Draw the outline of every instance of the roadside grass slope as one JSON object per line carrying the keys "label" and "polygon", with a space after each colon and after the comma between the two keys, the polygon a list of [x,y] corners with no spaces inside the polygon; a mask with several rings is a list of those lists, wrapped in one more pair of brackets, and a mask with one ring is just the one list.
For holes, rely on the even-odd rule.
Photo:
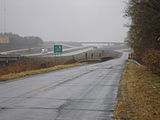
{"label": "roadside grass slope", "polygon": [[118,102],[114,112],[115,118],[117,120],[160,120],[160,76],[154,74],[145,67],[143,66],[139,66],[133,63],[129,62],[127,65],[126,70],[121,81],[120,96],[118,99]]}

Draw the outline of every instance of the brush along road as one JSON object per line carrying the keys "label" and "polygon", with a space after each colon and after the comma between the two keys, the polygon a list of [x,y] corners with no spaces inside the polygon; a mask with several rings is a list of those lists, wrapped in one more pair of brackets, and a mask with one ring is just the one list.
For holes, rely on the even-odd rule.
{"label": "brush along road", "polygon": [[118,59],[116,59],[101,63],[88,65],[61,70],[48,73],[15,80],[10,81],[6,82],[2,82],[0,85],[0,120],[112,120],[112,117],[117,95],[119,84],[120,79],[124,69],[126,58],[127,60],[127,53],[124,53],[122,57]]}

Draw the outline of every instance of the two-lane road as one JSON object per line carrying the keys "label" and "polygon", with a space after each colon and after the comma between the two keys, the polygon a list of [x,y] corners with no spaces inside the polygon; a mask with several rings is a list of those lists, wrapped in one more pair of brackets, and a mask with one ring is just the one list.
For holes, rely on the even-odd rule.
{"label": "two-lane road", "polygon": [[112,116],[115,104],[121,76],[124,69],[126,58],[127,60],[127,53],[124,53],[122,57],[118,59],[111,60],[106,62],[95,64],[71,68],[34,76],[24,78],[7,82],[0,83],[0,120],[112,120]]}

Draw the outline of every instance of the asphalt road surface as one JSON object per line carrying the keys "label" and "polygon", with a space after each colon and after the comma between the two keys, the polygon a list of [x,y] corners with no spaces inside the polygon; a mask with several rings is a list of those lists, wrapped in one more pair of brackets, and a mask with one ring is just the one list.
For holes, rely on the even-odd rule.
{"label": "asphalt road surface", "polygon": [[124,70],[125,62],[127,58],[127,53],[124,53],[120,59],[116,59],[101,63],[93,64],[61,70],[44,74],[38,75],[10,81],[1,83],[0,86],[0,120],[112,120],[113,111],[116,103],[116,99],[119,86],[119,82],[123,71]]}
{"label": "asphalt road surface", "polygon": [[91,48],[87,48],[80,50],[79,50],[72,52],[61,54],[61,56],[70,56],[79,54],[90,51],[94,49],[92,46]]}

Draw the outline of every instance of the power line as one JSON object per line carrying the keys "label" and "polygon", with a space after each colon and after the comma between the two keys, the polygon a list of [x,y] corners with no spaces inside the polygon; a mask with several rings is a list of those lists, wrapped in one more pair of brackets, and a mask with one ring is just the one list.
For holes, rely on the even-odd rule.
{"label": "power line", "polygon": [[6,10],[6,0],[4,0],[4,34],[6,31],[6,16],[7,18],[6,14],[7,10],[6,12],[7,8]]}
{"label": "power line", "polygon": [[0,0],[0,31],[3,32],[3,0]]}
{"label": "power line", "polygon": [[1,21],[0,24],[0,31],[3,33],[7,32],[6,31],[6,27],[7,21],[6,23],[7,17],[6,13],[7,14],[6,0],[0,0],[0,5],[1,3],[0,8],[1,6],[0,11],[1,11],[0,14],[1,14],[0,17],[1,18],[0,21]]}

